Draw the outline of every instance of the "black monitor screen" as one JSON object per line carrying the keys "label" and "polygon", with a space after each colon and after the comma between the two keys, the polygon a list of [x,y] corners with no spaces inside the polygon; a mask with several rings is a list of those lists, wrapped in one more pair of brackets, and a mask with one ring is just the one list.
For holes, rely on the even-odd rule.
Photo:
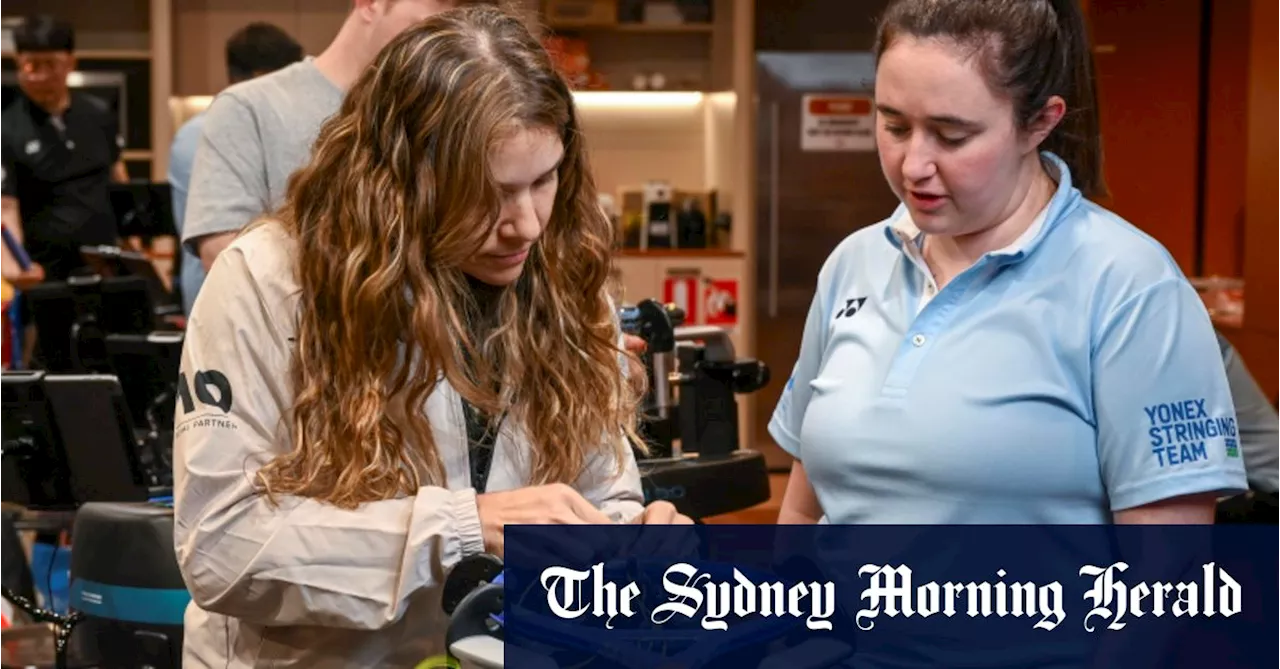
{"label": "black monitor screen", "polygon": [[176,236],[177,232],[173,213],[171,189],[168,183],[134,182],[127,184],[118,184],[111,186],[110,197],[122,237],[131,237],[136,236],[148,239],[160,236]]}
{"label": "black monitor screen", "polygon": [[23,372],[5,371],[2,378],[2,409],[0,413],[0,430],[3,434],[2,496],[3,501],[33,508],[47,509],[72,508],[76,506],[56,421],[49,406],[42,381],[45,375],[41,372]]}
{"label": "black monitor screen", "polygon": [[129,334],[113,334],[106,337],[106,352],[112,371],[119,380],[135,426],[141,429],[162,431],[171,430],[176,406],[176,385],[180,367],[183,338],[182,332],[159,332],[145,335]]}
{"label": "black monitor screen", "polygon": [[75,495],[79,502],[142,502],[148,500],[148,481],[133,427],[118,379],[109,375],[46,375],[44,380],[45,390],[52,413],[57,422]]}
{"label": "black monitor screen", "polygon": [[73,328],[87,316],[92,314],[102,334],[144,334],[152,331],[155,325],[154,304],[146,278],[129,276],[84,281],[82,287],[66,282],[53,282],[37,285],[23,292],[22,298],[26,301],[37,331],[37,362],[42,369],[54,372],[86,371],[84,360],[100,358],[101,343],[96,344],[93,351],[79,350],[79,356],[73,343]]}

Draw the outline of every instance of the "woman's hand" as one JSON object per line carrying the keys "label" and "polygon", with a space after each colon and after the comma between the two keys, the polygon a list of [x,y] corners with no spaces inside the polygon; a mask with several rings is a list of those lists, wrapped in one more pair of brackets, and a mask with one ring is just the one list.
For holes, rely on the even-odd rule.
{"label": "woman's hand", "polygon": [[581,524],[612,525],[613,521],[589,502],[578,492],[564,483],[522,488],[514,490],[478,495],[476,499],[486,551],[502,557],[505,549],[503,527],[508,524],[551,524],[568,525]]}
{"label": "woman's hand", "polygon": [[624,348],[629,353],[633,354],[634,357],[629,358],[628,374],[637,377],[643,377],[647,372],[643,364],[639,359],[646,349],[646,342],[642,338],[627,334],[623,334],[623,340]]}
{"label": "woman's hand", "polygon": [[12,286],[18,290],[25,290],[30,288],[43,282],[45,278],[43,267],[33,262],[28,269],[24,271],[17,267],[17,262],[9,263],[4,269],[3,277]]}
{"label": "woman's hand", "polygon": [[667,501],[657,501],[646,506],[643,512],[631,521],[632,524],[651,525],[693,525],[693,520],[687,516],[680,514],[674,505]]}
{"label": "woman's hand", "polygon": [[630,334],[624,334],[623,337],[624,347],[626,351],[639,355],[645,351],[646,347],[646,343],[644,339]]}
{"label": "woman's hand", "polygon": [[[619,554],[635,557],[652,558],[661,558],[673,560],[688,560],[697,558],[701,543],[699,534],[692,519],[680,513],[673,504],[667,501],[657,501],[646,506],[643,512],[631,521],[632,524],[646,526],[638,531],[638,536],[632,545],[625,547]],[[668,526],[661,529],[657,526]]]}

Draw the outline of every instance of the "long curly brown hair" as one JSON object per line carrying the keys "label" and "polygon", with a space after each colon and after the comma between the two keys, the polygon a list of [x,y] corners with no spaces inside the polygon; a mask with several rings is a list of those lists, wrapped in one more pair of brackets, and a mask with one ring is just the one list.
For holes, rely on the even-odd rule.
{"label": "long curly brown hair", "polygon": [[[601,213],[571,93],[539,43],[517,18],[488,6],[446,11],[409,30],[390,43],[348,93],[340,111],[322,127],[309,164],[292,177],[278,218],[297,243],[296,269],[302,292],[290,375],[296,398],[287,419],[293,449],[261,469],[257,481],[266,494],[301,494],[343,507],[415,493],[420,486],[445,483],[443,466],[424,407],[427,398],[443,380],[488,415],[501,415],[531,443],[529,484],[575,481],[602,448],[623,462],[634,439],[640,388],[623,376],[617,326],[607,291],[614,229]],[[502,195],[490,172],[491,151],[518,129],[554,130],[566,149],[551,217],[529,254],[522,276],[488,303],[478,299],[459,265],[478,251],[497,222]]]}

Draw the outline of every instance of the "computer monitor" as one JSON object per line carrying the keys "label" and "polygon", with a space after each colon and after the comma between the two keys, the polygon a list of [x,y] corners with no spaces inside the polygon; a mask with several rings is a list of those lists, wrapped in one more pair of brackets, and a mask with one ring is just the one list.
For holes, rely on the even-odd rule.
{"label": "computer monitor", "polygon": [[147,502],[156,479],[142,456],[117,378],[109,375],[53,375],[38,371],[3,372],[3,486],[3,500],[34,509],[72,510],[87,502]]}
{"label": "computer monitor", "polygon": [[154,302],[146,278],[133,276],[105,278],[96,277],[74,277],[66,282],[50,282],[31,287],[23,292],[22,299],[26,300],[37,331],[38,364],[43,370],[55,372],[109,371],[100,338],[108,334],[145,334],[155,329],[156,319]]}
{"label": "computer monitor", "polygon": [[104,278],[137,277],[144,279],[149,290],[153,306],[160,306],[172,301],[172,297],[149,258],[143,254],[113,246],[82,246],[80,250],[81,256],[96,275]]}
{"label": "computer monitor", "polygon": [[74,509],[77,505],[57,423],[48,403],[43,382],[44,372],[5,371],[0,379],[0,431],[3,435],[2,456],[0,460],[0,497],[5,502],[36,509]]}
{"label": "computer monitor", "polygon": [[46,375],[43,381],[51,412],[57,424],[71,477],[72,490],[77,502],[146,502],[149,498],[149,488],[153,482],[141,455],[134,428],[118,379],[110,375]]}
{"label": "computer monitor", "polygon": [[112,370],[119,380],[135,426],[146,430],[171,431],[176,407],[176,388],[184,339],[184,333],[163,331],[146,334],[114,334],[106,336],[106,352]]}
{"label": "computer monitor", "polygon": [[126,184],[115,184],[110,187],[110,198],[119,228],[121,238],[127,238],[136,236],[146,239],[162,236],[177,236],[170,185],[164,182],[132,181]]}
{"label": "computer monitor", "polygon": [[80,254],[93,273],[105,278],[125,276],[145,276],[156,273],[154,267],[146,256],[140,253],[109,245],[80,247]]}

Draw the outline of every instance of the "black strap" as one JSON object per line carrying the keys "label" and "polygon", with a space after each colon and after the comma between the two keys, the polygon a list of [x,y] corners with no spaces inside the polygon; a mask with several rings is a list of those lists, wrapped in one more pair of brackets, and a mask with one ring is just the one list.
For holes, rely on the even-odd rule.
{"label": "black strap", "polygon": [[[477,494],[482,494],[486,491],[496,442],[505,413],[496,421],[467,401],[465,397],[460,397],[463,410],[467,434],[471,485]],[[473,369],[473,361],[469,352],[463,349],[463,358],[467,369]]]}
{"label": "black strap", "polygon": [[462,398],[461,401],[464,413],[468,440],[471,485],[479,495],[486,491],[496,441],[501,421],[492,423],[486,415]]}

